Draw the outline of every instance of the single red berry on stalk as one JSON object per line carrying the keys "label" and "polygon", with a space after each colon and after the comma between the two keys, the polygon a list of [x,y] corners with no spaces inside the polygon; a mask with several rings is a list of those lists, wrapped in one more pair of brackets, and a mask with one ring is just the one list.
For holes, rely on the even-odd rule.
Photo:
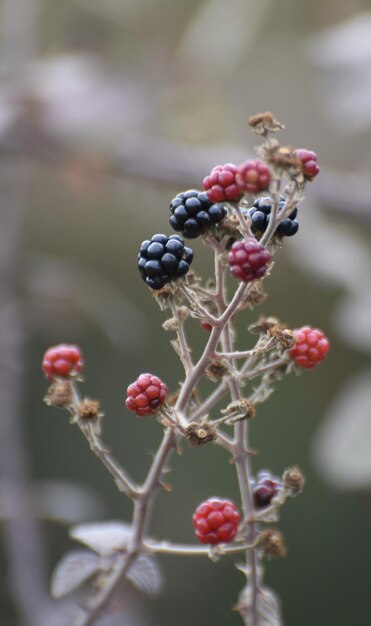
{"label": "single red berry on stalk", "polygon": [[42,369],[46,377],[50,380],[60,377],[65,378],[81,373],[84,366],[84,362],[80,348],[75,345],[65,344],[61,344],[50,348],[44,354],[42,362]]}
{"label": "single red berry on stalk", "polygon": [[236,182],[242,194],[243,193],[248,193],[257,194],[269,188],[271,176],[269,168],[263,161],[258,159],[256,160],[247,160],[239,166],[236,176]]}
{"label": "single red berry on stalk", "polygon": [[238,170],[236,165],[230,163],[228,164],[215,166],[209,175],[204,178],[203,183],[203,187],[206,192],[209,199],[213,202],[233,201],[241,198],[242,193],[236,182],[236,177]]}
{"label": "single red berry on stalk", "polygon": [[139,416],[143,416],[150,415],[156,412],[165,401],[168,394],[168,388],[158,377],[148,373],[142,373],[127,389],[126,407],[131,411],[135,413]]}
{"label": "single red berry on stalk", "polygon": [[292,332],[295,340],[295,344],[289,352],[290,356],[294,359],[296,364],[305,369],[311,369],[320,363],[325,359],[330,347],[330,343],[324,334],[320,329],[313,328],[309,326],[305,326]]}
{"label": "single red berry on stalk", "polygon": [[267,249],[254,239],[250,238],[237,241],[233,244],[228,256],[228,262],[232,275],[244,282],[248,283],[264,275],[271,261],[271,254]]}
{"label": "single red berry on stalk", "polygon": [[233,540],[237,532],[240,519],[240,515],[237,508],[233,502],[227,499],[211,498],[200,504],[195,511],[192,518],[196,536],[201,543],[208,544],[213,544],[228,543]]}
{"label": "single red berry on stalk", "polygon": [[295,154],[300,160],[302,164],[302,168],[303,174],[306,179],[310,181],[319,173],[320,169],[317,164],[317,157],[316,152],[305,149],[295,149]]}

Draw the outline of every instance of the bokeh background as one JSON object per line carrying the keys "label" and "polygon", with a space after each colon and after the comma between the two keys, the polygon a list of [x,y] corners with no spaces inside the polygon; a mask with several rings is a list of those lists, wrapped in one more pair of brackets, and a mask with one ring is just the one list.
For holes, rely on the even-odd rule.
{"label": "bokeh background", "polygon": [[[267,563],[267,581],[281,595],[286,626],[369,624],[370,607],[371,435],[370,351],[371,269],[371,6],[368,0],[281,0],[68,0],[3,0],[0,7],[0,514],[2,522],[0,612],[2,625],[70,625],[70,602],[50,604],[48,581],[55,564],[72,545],[67,527],[81,521],[129,519],[131,508],[62,412],[42,405],[46,387],[39,366],[45,348],[61,341],[81,344],[86,358],[86,393],[101,400],[105,413],[104,438],[136,479],[143,478],[162,434],[158,424],[129,415],[122,403],[126,387],[142,370],[158,373],[174,391],[182,373],[161,322],[165,319],[136,272],[136,252],[141,241],[155,232],[168,232],[168,203],[176,192],[196,186],[216,163],[239,162],[253,155],[255,137],[248,131],[246,116],[270,109],[286,126],[282,143],[316,150],[322,171],[317,181],[307,187],[299,234],[286,242],[269,283],[269,300],[253,315],[246,313],[239,323],[239,339],[248,341],[246,327],[259,313],[274,314],[293,327],[308,323],[325,329],[333,346],[327,362],[315,371],[285,380],[262,408],[252,427],[252,444],[259,452],[253,466],[279,472],[299,462],[308,480],[303,496],[286,504],[280,525],[288,541],[288,558]],[[124,596],[125,613],[103,617],[106,625],[155,626],[199,624],[240,625],[239,614],[230,612],[244,579],[228,557],[216,565],[207,560],[161,558],[166,585],[164,594],[151,603],[132,590]],[[173,494],[160,494],[154,514],[154,535],[180,541],[192,541],[191,514],[200,500],[210,495],[238,497],[233,468],[223,450],[213,447],[186,450],[171,462]],[[200,241],[194,241],[195,267],[206,275],[212,263]],[[194,322],[189,334],[197,349],[206,338]]]}

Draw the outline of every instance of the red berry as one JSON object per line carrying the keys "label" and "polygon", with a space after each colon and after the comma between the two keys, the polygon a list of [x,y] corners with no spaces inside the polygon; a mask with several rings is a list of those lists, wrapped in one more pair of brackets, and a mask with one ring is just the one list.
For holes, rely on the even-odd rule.
{"label": "red berry", "polygon": [[271,253],[253,238],[237,241],[233,244],[228,256],[228,263],[232,274],[241,281],[248,283],[264,275],[271,261]]}
{"label": "red berry", "polygon": [[236,182],[239,188],[242,193],[249,193],[256,194],[264,190],[268,189],[270,182],[271,175],[268,167],[262,160],[247,160],[238,167],[238,171],[236,175]]}
{"label": "red berry", "polygon": [[201,320],[200,322],[200,326],[204,331],[211,332],[213,327],[211,327],[213,326],[204,320]]}
{"label": "red berry", "polygon": [[83,370],[84,363],[82,355],[79,347],[75,345],[61,344],[50,348],[44,354],[42,362],[42,369],[46,377],[50,380],[60,377],[65,378],[78,374]]}
{"label": "red berry", "polygon": [[234,538],[237,532],[240,519],[240,515],[236,507],[232,501],[225,499],[215,498],[211,498],[199,505],[194,513],[192,518],[196,536],[201,543],[208,544],[230,543]]}
{"label": "red berry", "polygon": [[163,403],[164,403],[168,393],[168,388],[159,378],[149,373],[144,373],[139,376],[137,380],[130,385],[127,389],[126,407],[131,411],[135,413],[139,416],[143,416],[150,415],[156,412]]}
{"label": "red berry", "polygon": [[206,192],[208,197],[213,203],[237,200],[241,197],[242,193],[236,183],[236,176],[238,169],[236,165],[232,164],[226,164],[224,165],[219,165],[214,167],[211,172],[203,181],[203,187]]}
{"label": "red berry", "polygon": [[330,347],[330,343],[321,330],[313,328],[309,326],[305,326],[292,332],[295,339],[295,344],[288,354],[295,360],[296,364],[303,368],[308,369],[313,368],[324,360]]}
{"label": "red berry", "polygon": [[317,164],[317,156],[314,151],[310,151],[306,149],[295,149],[295,154],[300,160],[302,164],[302,168],[303,174],[306,179],[310,181],[318,174],[320,170]]}
{"label": "red berry", "polygon": [[260,480],[255,486],[253,490],[253,494],[254,502],[256,508],[264,508],[270,504],[272,500],[277,494],[280,487],[280,483],[270,478],[265,478],[264,480]]}

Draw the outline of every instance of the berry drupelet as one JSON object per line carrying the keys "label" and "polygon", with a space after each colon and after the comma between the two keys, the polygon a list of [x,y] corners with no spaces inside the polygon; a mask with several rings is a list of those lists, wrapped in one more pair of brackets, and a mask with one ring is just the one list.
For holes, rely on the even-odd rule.
{"label": "berry drupelet", "polygon": [[145,373],[139,376],[137,380],[132,383],[127,389],[126,407],[131,411],[135,413],[139,416],[144,416],[154,414],[163,404],[168,394],[168,388],[159,378],[151,374]]}
{"label": "berry drupelet", "polygon": [[67,378],[81,373],[83,369],[84,365],[82,354],[79,347],[75,345],[65,344],[61,344],[50,348],[44,354],[42,362],[42,369],[45,375],[49,380],[53,380],[57,378]]}
{"label": "berry drupelet", "polygon": [[[263,234],[268,227],[272,206],[272,201],[270,197],[262,197],[256,199],[251,209],[249,209],[248,213],[251,219],[251,231],[255,234]],[[299,224],[296,219],[298,211],[295,207],[290,215],[280,223],[275,232],[279,237],[292,236],[298,232]],[[285,198],[281,197],[278,206],[278,210],[282,209],[285,203]]]}
{"label": "berry drupelet", "polygon": [[247,193],[257,194],[269,188],[271,176],[269,168],[263,161],[258,159],[256,160],[248,160],[244,162],[238,167],[238,171],[236,175],[236,182],[242,194]]}
{"label": "berry drupelet", "polygon": [[232,275],[243,282],[248,283],[254,280],[262,277],[265,273],[271,261],[271,256],[270,252],[253,238],[237,241],[233,244],[228,256],[228,262]]}
{"label": "berry drupelet", "polygon": [[289,352],[290,355],[294,360],[296,364],[305,369],[309,369],[313,368],[325,359],[330,347],[330,343],[324,334],[320,329],[313,328],[309,326],[305,326],[292,332],[295,339],[295,344]]}
{"label": "berry drupelet", "polygon": [[232,541],[236,535],[240,519],[240,515],[234,503],[230,500],[217,498],[211,498],[199,505],[194,513],[192,518],[196,536],[201,543],[208,544],[214,544],[227,543]]}
{"label": "berry drupelet", "polygon": [[236,177],[238,170],[237,166],[229,163],[229,164],[215,166],[207,177],[204,178],[203,183],[203,187],[207,194],[207,195],[211,202],[219,202],[240,200],[242,193],[236,182]]}
{"label": "berry drupelet", "polygon": [[305,178],[309,181],[313,180],[320,170],[317,164],[317,157],[316,152],[305,149],[295,149],[295,155],[300,159],[302,166],[302,171]]}
{"label": "berry drupelet", "polygon": [[191,263],[193,259],[193,251],[184,245],[184,241],[180,236],[176,235],[167,236],[163,234],[156,234],[149,240],[142,242],[138,256],[138,268],[143,279],[151,289],[158,290],[163,288],[166,284],[183,276],[188,272]]}
{"label": "berry drupelet", "polygon": [[182,232],[183,236],[189,238],[195,238],[208,230],[214,225],[222,221],[227,212],[225,207],[221,204],[212,202],[206,193],[195,190],[190,190],[183,193],[178,194],[172,201],[170,205],[170,224],[174,230]]}
{"label": "berry drupelet", "polygon": [[270,505],[273,498],[277,495],[279,491],[282,487],[282,485],[278,478],[274,477],[267,471],[263,471],[258,473],[256,483],[253,489],[253,495],[255,508],[260,509],[264,508]]}

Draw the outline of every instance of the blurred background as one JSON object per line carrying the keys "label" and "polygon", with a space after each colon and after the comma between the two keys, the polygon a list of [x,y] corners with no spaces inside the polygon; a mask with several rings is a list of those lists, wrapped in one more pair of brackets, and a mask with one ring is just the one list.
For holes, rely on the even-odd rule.
{"label": "blurred background", "polygon": [[[50,601],[47,581],[57,561],[74,545],[68,537],[68,526],[84,521],[130,519],[131,504],[115,490],[110,478],[64,413],[41,403],[47,387],[39,366],[45,348],[64,341],[80,344],[86,357],[85,394],[101,400],[105,412],[104,439],[137,480],[143,478],[162,434],[157,422],[138,419],[126,411],[123,400],[126,387],[141,371],[154,371],[174,390],[183,374],[161,324],[165,319],[136,271],[136,252],[141,241],[156,232],[168,232],[168,205],[175,193],[199,186],[214,164],[241,161],[254,155],[255,137],[248,131],[247,116],[270,109],[287,128],[280,138],[283,143],[316,150],[322,170],[318,179],[307,187],[298,236],[286,241],[268,285],[270,299],[253,314],[243,313],[237,330],[243,343],[247,325],[260,314],[274,314],[293,328],[307,323],[323,328],[333,344],[329,358],[319,369],[283,381],[252,424],[252,445],[259,451],[253,466],[279,472],[298,462],[308,478],[303,496],[285,506],[280,524],[288,544],[288,558],[267,563],[267,581],[281,596],[286,626],[344,626],[369,623],[371,487],[371,401],[370,368],[371,252],[371,6],[368,0],[281,0],[74,0],[3,0],[0,7],[0,515],[2,523],[0,610],[2,625],[69,625],[74,604]],[[228,557],[216,565],[206,560],[161,558],[166,591],[151,603],[131,589],[124,597],[125,613],[103,617],[106,625],[155,626],[199,624],[240,625],[240,615],[230,612],[244,579]],[[160,493],[154,515],[153,535],[180,541],[193,541],[191,515],[198,502],[212,494],[239,499],[233,470],[224,451],[212,446],[188,450],[172,461],[170,480],[175,494]],[[195,268],[207,275],[213,264],[199,240],[194,241]],[[195,322],[188,328],[195,347],[206,338]]]}

